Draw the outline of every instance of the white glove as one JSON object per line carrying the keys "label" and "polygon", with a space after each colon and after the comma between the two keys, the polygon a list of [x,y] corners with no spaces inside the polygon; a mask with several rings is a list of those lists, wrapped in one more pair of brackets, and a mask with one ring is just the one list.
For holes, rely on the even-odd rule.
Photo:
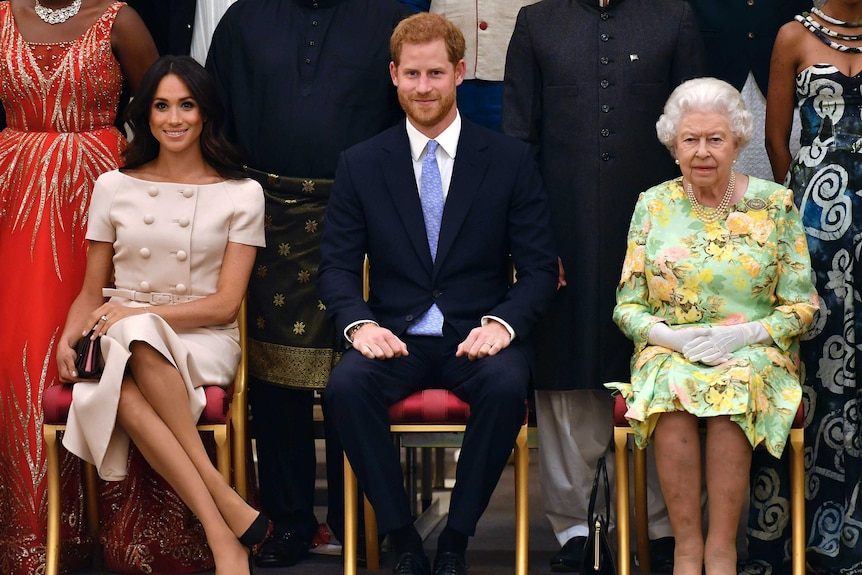
{"label": "white glove", "polygon": [[732,353],[741,348],[756,343],[768,343],[773,340],[760,322],[755,321],[741,324],[725,326],[718,326],[710,329],[708,334],[691,341],[683,347],[683,353],[688,360],[714,366],[730,359]]}
{"label": "white glove", "polygon": [[686,327],[674,330],[665,323],[659,322],[652,326],[648,335],[648,343],[652,345],[656,345],[669,348],[682,354],[685,346],[695,339],[706,335],[710,332],[710,328],[690,328]]}

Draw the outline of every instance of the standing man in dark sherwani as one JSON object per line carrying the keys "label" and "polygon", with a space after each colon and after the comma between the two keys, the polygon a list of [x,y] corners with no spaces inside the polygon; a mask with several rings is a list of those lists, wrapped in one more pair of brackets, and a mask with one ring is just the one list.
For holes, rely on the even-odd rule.
{"label": "standing man in dark sherwani", "polygon": [[[249,394],[258,451],[261,505],[276,526],[272,537],[259,549],[254,561],[261,566],[289,566],[304,558],[318,524],[313,513],[315,458],[312,409],[314,390],[324,388],[337,357],[335,332],[315,287],[325,209],[339,152],[394,124],[403,116],[388,74],[390,34],[395,26],[409,12],[393,0],[239,0],[228,9],[214,33],[206,68],[215,76],[228,111],[228,127],[247,155],[249,175],[259,181],[265,190],[267,248],[259,252],[248,298],[250,389]],[[327,424],[328,523],[338,537],[343,536],[342,455],[331,426]]]}
{"label": "standing man in dark sherwani", "polygon": [[[550,199],[552,225],[560,254],[560,287],[548,313],[536,328],[537,371],[534,375],[539,445],[539,464],[546,512],[562,549],[550,560],[553,571],[577,571],[588,532],[587,505],[598,459],[608,454],[612,435],[612,397],[601,384],[612,381],[628,381],[632,345],[611,320],[625,252],[627,231],[637,196],[651,186],[680,175],[664,146],[657,141],[655,124],[671,91],[682,81],[702,74],[706,65],[702,43],[692,9],[682,0],[543,0],[520,10],[507,55],[503,96],[503,131],[534,145]],[[672,532],[653,472],[649,521],[654,570],[669,569],[672,558]]]}

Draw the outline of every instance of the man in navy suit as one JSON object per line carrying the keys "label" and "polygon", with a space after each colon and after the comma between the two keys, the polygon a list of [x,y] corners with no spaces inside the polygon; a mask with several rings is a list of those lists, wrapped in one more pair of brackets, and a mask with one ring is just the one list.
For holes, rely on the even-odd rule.
{"label": "man in navy suit", "polygon": [[[322,238],[319,288],[328,313],[351,347],[332,372],[325,394],[348,457],[377,514],[380,530],[388,534],[398,557],[393,573],[425,575],[432,572],[413,524],[398,455],[389,435],[388,406],[424,388],[448,388],[472,406],[463,442],[447,524],[440,536],[433,574],[466,574],[465,550],[500,476],[522,422],[532,357],[526,337],[553,295],[557,285],[556,252],[551,238],[546,194],[528,145],[461,119],[456,106],[456,88],[465,76],[464,39],[457,27],[440,15],[422,12],[399,23],[392,36],[390,73],[407,121],[345,151],[339,160]],[[370,300],[362,298],[362,266],[365,253],[370,260]],[[443,209],[436,226],[434,211],[425,201],[440,193]],[[517,283],[509,285],[510,256],[517,270]]]}

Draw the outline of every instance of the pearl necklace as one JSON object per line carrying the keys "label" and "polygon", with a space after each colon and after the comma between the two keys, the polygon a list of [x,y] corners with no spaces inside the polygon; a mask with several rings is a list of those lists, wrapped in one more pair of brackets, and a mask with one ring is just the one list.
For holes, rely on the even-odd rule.
{"label": "pearl necklace", "polygon": [[693,212],[697,218],[707,223],[711,223],[726,218],[729,213],[729,209],[730,201],[733,195],[735,184],[735,172],[732,171],[730,177],[724,196],[716,208],[706,208],[699,203],[694,193],[691,182],[686,182],[685,189],[686,194],[691,204]]}
{"label": "pearl necklace", "polygon": [[44,6],[37,0],[35,0],[35,11],[39,18],[45,22],[52,25],[65,22],[76,15],[81,8],[82,0],[75,0],[69,5],[55,10]]}

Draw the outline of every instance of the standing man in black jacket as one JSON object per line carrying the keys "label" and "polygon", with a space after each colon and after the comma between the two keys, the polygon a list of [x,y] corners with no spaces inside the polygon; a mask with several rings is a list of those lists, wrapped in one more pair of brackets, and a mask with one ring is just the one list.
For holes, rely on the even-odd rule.
{"label": "standing man in black jacket", "polygon": [[[651,186],[680,175],[666,149],[656,139],[655,124],[671,91],[681,82],[704,73],[703,46],[691,8],[681,0],[543,0],[520,10],[508,51],[503,96],[503,131],[534,145],[550,199],[552,226],[559,249],[559,289],[549,312],[536,328],[537,370],[534,376],[542,484],[547,515],[562,547],[550,562],[553,571],[577,571],[588,531],[586,506],[598,459],[608,453],[612,434],[612,398],[602,383],[628,380],[631,344],[611,321],[632,209],[639,194]],[[668,568],[672,546],[672,532],[656,481],[650,488],[650,538],[661,541],[654,545],[654,567]]]}

